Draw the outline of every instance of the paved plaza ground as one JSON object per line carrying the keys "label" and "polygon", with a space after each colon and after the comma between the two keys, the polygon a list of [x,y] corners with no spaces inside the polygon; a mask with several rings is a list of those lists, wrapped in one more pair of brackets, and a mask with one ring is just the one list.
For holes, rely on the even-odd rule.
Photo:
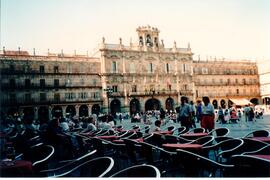
{"label": "paved plaza ground", "polygon": [[[263,119],[256,119],[256,121],[249,122],[245,122],[245,120],[243,116],[240,121],[237,122],[239,123],[229,124],[221,124],[218,122],[215,123],[215,128],[224,127],[226,127],[231,130],[229,136],[234,137],[242,137],[251,132],[255,130],[265,129],[270,131],[270,112],[267,113],[263,115]],[[130,119],[126,119],[122,121],[122,126],[123,124],[124,129],[131,129],[132,126],[136,124],[140,126],[142,128],[147,125],[140,123],[131,123]],[[174,125],[176,128],[180,126],[180,124],[178,123],[170,123],[172,124],[168,124],[161,126],[161,129],[167,129],[165,128],[171,125]],[[153,117],[151,127],[153,129],[155,120]],[[196,127],[200,127],[200,123],[196,123]],[[119,123],[121,122],[117,121],[117,125],[121,124]]]}

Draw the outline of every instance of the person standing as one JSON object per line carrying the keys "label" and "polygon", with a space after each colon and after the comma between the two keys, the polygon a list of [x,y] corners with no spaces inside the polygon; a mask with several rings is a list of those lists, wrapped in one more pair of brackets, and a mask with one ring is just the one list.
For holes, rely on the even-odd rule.
{"label": "person standing", "polygon": [[218,120],[216,121],[218,121],[222,124],[226,123],[224,119],[224,115],[223,110],[220,106],[218,112]]}
{"label": "person standing", "polygon": [[210,100],[209,97],[203,97],[204,106],[203,104],[202,108],[202,112],[201,127],[204,128],[205,128],[205,130],[209,132],[213,129],[214,129],[214,124],[215,123],[214,116],[215,118],[214,111],[214,107],[210,104]]}
{"label": "person standing", "polygon": [[197,122],[198,124],[201,120],[201,118],[202,106],[201,101],[198,101],[197,103],[196,114]]}
{"label": "person standing", "polygon": [[246,123],[249,119],[249,117],[250,107],[247,105],[245,105],[244,111],[245,119]]}
{"label": "person standing", "polygon": [[187,97],[182,96],[181,99],[181,104],[179,108],[179,120],[181,124],[181,126],[187,127],[186,128],[188,131],[191,126],[191,122],[192,112],[190,106],[187,102]]}

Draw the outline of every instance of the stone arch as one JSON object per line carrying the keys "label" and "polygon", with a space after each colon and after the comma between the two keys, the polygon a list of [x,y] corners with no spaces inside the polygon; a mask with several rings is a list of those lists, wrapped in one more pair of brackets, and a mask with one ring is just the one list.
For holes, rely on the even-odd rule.
{"label": "stone arch", "polygon": [[140,112],[140,103],[138,99],[134,98],[130,101],[130,115],[135,114],[139,112]]}
{"label": "stone arch", "polygon": [[86,105],[81,105],[79,109],[79,117],[84,117],[82,116],[86,117],[89,116],[88,111],[88,106]]}
{"label": "stone arch", "polygon": [[259,99],[257,98],[253,98],[249,100],[251,101],[250,102],[254,104],[254,105],[258,105],[259,103]]}
{"label": "stone arch", "polygon": [[152,98],[148,99],[145,103],[145,111],[152,110],[160,110],[161,106],[160,101],[158,99],[154,98]]}
{"label": "stone arch", "polygon": [[68,105],[66,108],[66,114],[70,116],[71,117],[72,117],[76,115],[76,109],[74,105]]}
{"label": "stone arch", "polygon": [[226,101],[223,99],[221,99],[220,104],[220,105],[224,110],[226,107]]}
{"label": "stone arch", "polygon": [[120,100],[116,99],[115,99],[111,101],[110,106],[110,110],[111,114],[116,115],[117,112],[121,112],[121,104]]}
{"label": "stone arch", "polygon": [[218,109],[218,101],[214,99],[212,102],[212,104],[214,107],[214,109]]}
{"label": "stone arch", "polygon": [[63,112],[61,106],[54,106],[52,110],[52,114],[54,118],[55,117],[58,118],[63,116]]}
{"label": "stone arch", "polygon": [[173,98],[169,97],[170,98],[167,98],[165,102],[165,106],[166,110],[171,111],[169,110],[174,110],[174,102]]}
{"label": "stone arch", "polygon": [[35,112],[34,114],[34,108],[32,107],[25,107],[23,110],[24,115],[23,119],[26,120],[26,119],[29,120],[34,120],[34,116]]}
{"label": "stone arch", "polygon": [[99,104],[94,104],[92,107],[92,114],[94,114],[99,115],[100,111],[100,109],[101,109]]}
{"label": "stone arch", "polygon": [[38,112],[38,119],[42,122],[47,122],[49,119],[49,112],[48,107],[44,106],[40,106],[42,107],[39,107]]}

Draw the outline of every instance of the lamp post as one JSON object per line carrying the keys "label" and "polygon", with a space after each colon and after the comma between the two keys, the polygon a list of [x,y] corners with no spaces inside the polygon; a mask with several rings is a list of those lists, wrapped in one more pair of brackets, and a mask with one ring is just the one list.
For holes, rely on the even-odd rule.
{"label": "lamp post", "polygon": [[113,89],[109,87],[108,87],[105,89],[104,90],[107,94],[108,108],[108,115],[109,113],[109,108],[110,110],[109,103],[110,105],[109,99],[112,93],[113,93]]}

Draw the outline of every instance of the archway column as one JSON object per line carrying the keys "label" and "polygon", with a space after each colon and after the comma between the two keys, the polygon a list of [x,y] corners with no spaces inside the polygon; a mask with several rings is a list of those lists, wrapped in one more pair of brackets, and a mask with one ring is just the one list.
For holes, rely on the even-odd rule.
{"label": "archway column", "polygon": [[92,107],[89,103],[89,105],[87,105],[88,109],[88,115],[89,117],[92,113]]}
{"label": "archway column", "polygon": [[76,115],[77,116],[79,116],[79,108],[80,106],[79,105],[75,105]]}
{"label": "archway column", "polygon": [[34,120],[38,120],[38,113],[39,107],[34,107]]}
{"label": "archway column", "polygon": [[66,118],[66,110],[67,106],[63,106],[61,107],[62,109],[63,117]]}
{"label": "archway column", "polygon": [[52,111],[53,107],[51,106],[48,107],[49,116],[49,120],[52,120]]}

